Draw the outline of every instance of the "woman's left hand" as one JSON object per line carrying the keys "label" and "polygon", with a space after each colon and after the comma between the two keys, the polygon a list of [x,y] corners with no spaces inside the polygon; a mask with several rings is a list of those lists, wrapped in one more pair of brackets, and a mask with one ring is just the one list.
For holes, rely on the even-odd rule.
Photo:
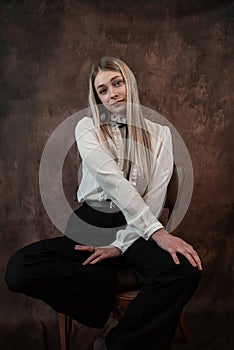
{"label": "woman's left hand", "polygon": [[98,247],[90,246],[79,245],[75,245],[74,249],[80,251],[88,251],[92,253],[94,253],[89,256],[89,258],[85,260],[82,264],[83,265],[91,264],[95,264],[101,261],[102,260],[106,259],[120,256],[122,253],[120,249],[114,246],[109,245],[109,246]]}
{"label": "woman's left hand", "polygon": [[158,246],[167,251],[170,253],[173,259],[176,264],[180,264],[179,257],[178,259],[177,253],[179,253],[185,256],[191,264],[192,266],[196,267],[200,270],[202,270],[202,264],[197,252],[194,250],[192,246],[182,239],[176,236],[174,236],[170,234],[163,228],[154,233],[151,237],[158,245]]}

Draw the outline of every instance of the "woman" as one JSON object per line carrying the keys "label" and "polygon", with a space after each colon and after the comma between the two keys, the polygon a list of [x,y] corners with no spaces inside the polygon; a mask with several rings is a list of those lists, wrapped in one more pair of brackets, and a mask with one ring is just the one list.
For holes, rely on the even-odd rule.
{"label": "woman", "polygon": [[75,132],[78,149],[82,159],[82,177],[78,192],[78,201],[83,204],[71,216],[64,236],[40,241],[23,248],[12,256],[7,266],[6,279],[10,290],[43,300],[58,312],[66,313],[78,321],[86,325],[99,328],[103,327],[109,316],[114,294],[119,291],[139,287],[140,291],[117,326],[110,331],[106,338],[105,350],[134,350],[142,347],[146,350],[157,348],[161,350],[169,349],[182,309],[191,297],[198,284],[202,267],[200,259],[193,247],[180,238],[170,235],[158,220],[165,199],[166,191],[173,169],[173,160],[171,136],[169,128],[152,122],[143,117],[139,103],[137,84],[132,71],[122,60],[111,57],[103,57],[92,69],[90,78],[89,101],[91,116],[85,117],[78,122]]}

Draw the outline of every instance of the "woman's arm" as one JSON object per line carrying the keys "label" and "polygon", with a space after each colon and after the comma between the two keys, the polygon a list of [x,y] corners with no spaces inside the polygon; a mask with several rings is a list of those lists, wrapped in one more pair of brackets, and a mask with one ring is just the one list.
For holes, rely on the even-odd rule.
{"label": "woman's arm", "polygon": [[[148,235],[146,239],[149,239],[154,232],[165,227],[157,220],[163,208],[165,198],[168,184],[170,180],[173,170],[173,160],[172,141],[171,134],[169,128],[165,126],[161,126],[160,139],[156,137],[153,141],[153,145],[155,149],[154,160],[151,178],[148,186],[148,190],[146,194],[143,198],[145,204],[149,207],[155,218],[159,224],[156,230],[152,226],[152,230],[148,230]],[[111,245],[118,247],[123,253],[132,245],[135,240],[139,238],[139,235],[130,224],[126,228],[117,232],[116,239]]]}

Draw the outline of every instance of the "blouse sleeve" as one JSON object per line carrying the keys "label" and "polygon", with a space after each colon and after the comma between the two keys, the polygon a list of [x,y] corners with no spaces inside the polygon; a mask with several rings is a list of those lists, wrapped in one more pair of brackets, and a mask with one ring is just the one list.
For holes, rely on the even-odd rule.
{"label": "blouse sleeve", "polygon": [[[81,156],[82,160],[91,174],[95,177],[97,182],[103,190],[122,212],[124,215],[127,222],[127,230],[125,236],[125,230],[120,230],[117,234],[117,240],[111,244],[119,247],[122,251],[127,249],[121,249],[122,240],[125,244],[127,239],[127,241],[132,242],[129,237],[129,231],[132,238],[133,233],[137,238],[142,237],[147,240],[149,239],[153,232],[154,232],[163,226],[161,224],[157,219],[154,212],[154,205],[150,197],[146,200],[143,199],[132,184],[125,178],[123,173],[115,161],[112,153],[101,144],[98,139],[94,127],[90,127],[81,120],[77,125],[75,131],[77,145]],[[152,193],[155,195],[155,184],[151,183],[149,194]],[[161,198],[162,194],[160,194],[158,200],[159,201],[164,201]],[[161,147],[161,154],[164,148],[165,147]]]}
{"label": "blouse sleeve", "polygon": [[[155,226],[153,225],[148,227],[147,235],[146,237],[143,235],[145,239],[149,239],[152,234],[158,229],[162,228],[164,226],[157,220],[163,208],[164,202],[166,197],[167,187],[173,172],[173,168],[174,160],[173,162],[172,140],[170,130],[167,126],[164,126],[163,129],[162,137],[160,141],[161,145],[160,150],[155,156],[155,161],[152,174],[151,180],[149,184],[147,194],[143,198],[146,206],[150,209],[152,213],[155,217]],[[123,253],[132,245],[135,240],[139,238],[139,234],[138,233],[131,224],[128,224],[125,229],[117,231],[116,240],[110,244],[119,248]]]}

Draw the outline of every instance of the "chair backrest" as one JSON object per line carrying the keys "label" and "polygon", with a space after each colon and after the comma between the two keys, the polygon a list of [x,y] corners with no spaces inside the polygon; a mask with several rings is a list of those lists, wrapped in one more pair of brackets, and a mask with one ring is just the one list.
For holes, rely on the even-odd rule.
{"label": "chair backrest", "polygon": [[169,210],[169,215],[172,212],[175,205],[178,194],[179,186],[178,171],[176,166],[174,163],[173,173],[169,182],[167,189],[166,199],[165,201],[164,208],[170,209]]}
{"label": "chair backrest", "polygon": [[164,211],[167,210],[167,215],[162,215],[159,219],[167,229],[170,233],[171,230],[174,231],[174,227],[176,215],[176,210],[179,210],[178,209],[180,198],[182,194],[184,183],[184,176],[185,176],[183,167],[174,164],[173,173],[168,185],[165,203],[164,206]]}

